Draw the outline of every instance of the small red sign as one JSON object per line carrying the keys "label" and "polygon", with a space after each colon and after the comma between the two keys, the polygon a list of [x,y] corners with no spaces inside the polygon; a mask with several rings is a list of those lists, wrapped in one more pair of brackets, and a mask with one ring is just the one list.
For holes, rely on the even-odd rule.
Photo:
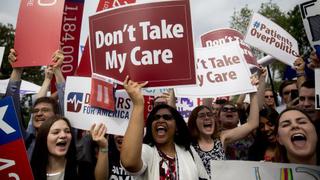
{"label": "small red sign", "polygon": [[144,81],[149,81],[148,86],[151,87],[164,86],[187,85],[196,83],[193,42],[190,13],[189,1],[169,1],[167,2],[162,2],[142,4],[109,10],[89,17],[90,44],[92,68],[92,72],[101,75],[115,79],[118,82],[122,82],[128,74],[131,79],[139,82]]}
{"label": "small red sign", "polygon": [[60,39],[62,19],[64,4],[64,0],[55,0],[39,1],[21,0],[21,1],[15,36],[15,43],[14,47],[17,52],[17,62],[15,62],[13,66],[16,67],[39,66],[51,64],[52,60],[52,54],[59,48],[60,44]]}
{"label": "small red sign", "polygon": [[96,107],[100,107],[100,108],[109,110],[114,111],[115,109],[115,98],[113,92],[113,84],[100,80],[92,78],[91,79],[91,88],[90,105]]}

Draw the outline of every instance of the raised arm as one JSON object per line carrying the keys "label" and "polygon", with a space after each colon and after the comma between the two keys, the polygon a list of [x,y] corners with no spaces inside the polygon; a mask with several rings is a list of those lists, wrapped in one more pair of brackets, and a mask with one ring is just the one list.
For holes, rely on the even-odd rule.
{"label": "raised arm", "polygon": [[122,164],[124,168],[131,172],[138,172],[142,168],[143,164],[141,157],[142,146],[144,127],[144,100],[143,96],[141,92],[141,88],[145,86],[148,82],[139,83],[129,80],[129,77],[127,76],[123,84],[126,91],[130,97],[133,103],[133,108],[128,126],[126,131],[124,137],[121,149],[120,158]]}
{"label": "raised arm", "polygon": [[109,168],[108,149],[108,142],[105,136],[107,128],[106,127],[104,124],[99,124],[97,127],[96,124],[93,124],[90,130],[90,133],[92,137],[93,141],[97,142],[97,143],[99,147],[98,155],[94,173],[95,177],[96,180],[105,180],[108,178],[109,174]]}
{"label": "raised arm", "polygon": [[[226,147],[226,145],[238,140],[239,140],[245,137],[255,129],[258,127],[259,123],[259,112],[257,94],[255,93],[251,93],[250,96],[250,101],[251,99],[250,106],[250,111],[248,119],[246,123],[240,126],[233,129],[227,130],[222,131],[220,137],[224,147]],[[253,80],[253,84],[255,84],[255,86],[258,82],[257,80]]]}
{"label": "raised arm", "polygon": [[267,68],[259,67],[258,75],[259,81],[259,85],[257,89],[257,95],[259,111],[262,109],[265,102],[265,97],[264,97],[266,82],[267,70],[265,69]]}
{"label": "raised arm", "polygon": [[14,104],[16,110],[20,125],[20,128],[22,132],[23,136],[25,136],[25,126],[21,116],[20,97],[20,92],[21,82],[21,77],[23,70],[23,68],[15,67],[13,67],[14,62],[18,61],[17,60],[17,54],[15,50],[14,49],[10,49],[10,54],[9,52],[8,60],[10,64],[13,68],[13,70],[10,76],[10,78],[6,91],[6,95],[4,96],[10,96],[13,98]]}
{"label": "raised arm", "polygon": [[65,85],[65,79],[63,75],[61,70],[61,66],[63,62],[64,58],[63,52],[59,50],[57,50],[53,55],[52,60],[53,58],[53,70],[56,81],[56,88],[57,90],[59,107],[62,115],[64,114],[64,103]]}
{"label": "raised arm", "polygon": [[294,69],[296,70],[297,78],[297,84],[299,90],[301,86],[306,79],[305,74],[305,64],[304,60],[300,57],[296,59],[294,63]]}
{"label": "raised arm", "polygon": [[42,84],[41,88],[38,93],[37,92],[36,98],[44,97],[47,96],[47,93],[49,89],[51,81],[53,77],[53,68],[49,66],[45,69],[45,78]]}

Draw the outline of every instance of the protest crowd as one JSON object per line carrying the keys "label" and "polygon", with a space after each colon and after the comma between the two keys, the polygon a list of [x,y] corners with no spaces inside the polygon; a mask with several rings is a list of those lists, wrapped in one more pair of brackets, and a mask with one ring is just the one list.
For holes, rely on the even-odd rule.
{"label": "protest crowd", "polygon": [[[256,90],[246,94],[235,94],[227,99],[216,97],[209,97],[201,98],[201,104],[193,108],[187,117],[178,110],[175,88],[171,88],[166,92],[153,96],[151,101],[147,102],[142,90],[151,82],[145,81],[137,81],[127,74],[122,84],[123,88],[130,98],[133,105],[125,134],[109,134],[107,125],[98,121],[86,130],[74,128],[66,115],[65,96],[66,80],[61,71],[61,66],[65,59],[65,53],[58,49],[52,54],[52,61],[45,69],[45,76],[40,90],[36,95],[31,110],[30,119],[26,125],[21,113],[22,105],[20,96],[21,78],[24,69],[29,67],[17,67],[13,65],[19,61],[19,51],[12,47],[7,59],[13,68],[7,88],[5,97],[12,97],[24,142],[28,159],[32,170],[33,178],[37,180],[89,179],[116,179],[129,180],[134,179],[157,180],[194,180],[199,179],[204,180],[214,179],[213,175],[218,172],[213,165],[216,161],[226,161],[230,160],[297,164],[315,167],[320,165],[319,137],[320,129],[320,111],[316,109],[315,98],[316,91],[315,82],[319,77],[308,76],[306,70],[311,72],[320,67],[320,60],[315,51],[308,53],[306,61],[303,56],[295,59],[292,67],[295,72],[295,77],[282,81],[278,92],[267,83],[268,75],[267,67],[257,66],[256,72],[249,79],[250,83]],[[55,92],[49,93],[52,79],[55,79]],[[146,116],[146,103],[151,103],[152,107]],[[225,173],[234,170],[225,168]],[[247,94],[250,101],[245,101]]]}

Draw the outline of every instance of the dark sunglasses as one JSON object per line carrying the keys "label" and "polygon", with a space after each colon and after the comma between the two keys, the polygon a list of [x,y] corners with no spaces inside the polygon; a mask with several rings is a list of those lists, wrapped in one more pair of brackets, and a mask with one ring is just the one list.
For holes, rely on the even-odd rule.
{"label": "dark sunglasses", "polygon": [[234,107],[228,108],[230,107],[224,107],[220,110],[223,112],[231,111],[232,112],[237,112],[237,109]]}
{"label": "dark sunglasses", "polygon": [[160,120],[158,119],[163,118],[165,120],[172,120],[173,118],[173,116],[169,114],[165,114],[161,115],[157,114],[155,116],[154,114],[153,120]]}

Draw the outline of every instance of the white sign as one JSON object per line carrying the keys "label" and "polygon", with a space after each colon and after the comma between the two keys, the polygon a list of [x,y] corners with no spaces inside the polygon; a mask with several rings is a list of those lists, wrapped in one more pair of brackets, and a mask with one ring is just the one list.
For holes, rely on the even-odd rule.
{"label": "white sign", "polygon": [[251,74],[248,66],[245,59],[244,59],[242,50],[238,42],[230,42],[230,43],[219,46],[203,48],[197,48],[195,52],[196,57],[197,81],[197,87],[190,87],[176,88],[176,96],[183,97],[216,97],[227,96],[246,93],[253,92],[257,90],[251,83],[250,78]]}
{"label": "white sign", "polygon": [[293,66],[294,61],[296,60],[299,55],[298,44],[296,40],[287,32],[281,27],[258,13],[254,13],[251,19],[244,41],[248,44],[257,48],[266,53],[275,57],[284,63],[288,65]]}
{"label": "white sign", "polygon": [[0,47],[0,68],[1,68],[3,57],[5,49],[5,47]]}
{"label": "white sign", "polygon": [[116,100],[115,101],[116,111],[112,112],[107,110],[90,106],[91,78],[70,76],[67,78],[65,92],[65,102],[64,106],[65,112],[65,116],[69,119],[72,126],[76,128],[85,130],[89,130],[92,124],[97,123],[104,123],[107,127],[107,133],[109,134],[124,135],[127,128],[133,106],[131,100],[125,91],[117,91],[115,95]]}
{"label": "white sign", "polygon": [[300,10],[303,21],[304,27],[309,41],[311,45],[314,49],[317,49],[317,52],[320,53],[320,1],[318,0],[308,0],[301,4],[300,5]]}
{"label": "white sign", "polygon": [[212,179],[231,180],[237,179],[250,180],[320,180],[320,166],[311,166],[299,164],[279,163],[264,162],[242,161],[225,161],[219,160],[221,161],[211,161],[211,167],[213,170],[211,175]]}
{"label": "white sign", "polygon": [[[315,99],[316,97],[315,102],[315,108],[319,110],[320,110],[320,83],[317,79],[315,82]],[[320,75],[320,70],[318,67],[316,70],[315,68],[315,72],[314,76],[315,74],[315,78],[316,80],[318,76],[319,79]]]}
{"label": "white sign", "polygon": [[[35,84],[24,80],[23,79],[21,85],[20,90],[20,94],[35,94],[39,92],[41,88],[41,86]],[[5,94],[6,92],[7,87],[9,82],[9,79],[3,79],[5,80],[0,80],[0,94]]]}

